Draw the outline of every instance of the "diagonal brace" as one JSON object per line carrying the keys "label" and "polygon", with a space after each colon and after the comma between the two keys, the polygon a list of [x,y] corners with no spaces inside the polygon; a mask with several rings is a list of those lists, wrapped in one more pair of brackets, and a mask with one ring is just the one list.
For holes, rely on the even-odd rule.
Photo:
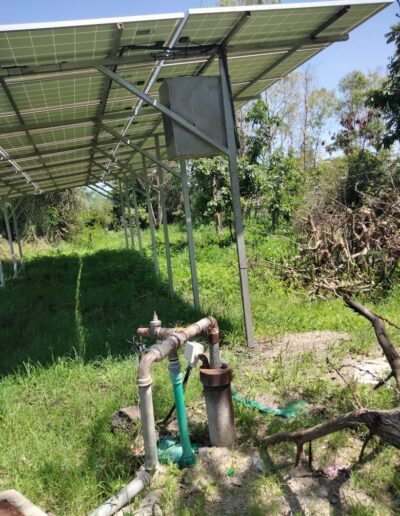
{"label": "diagonal brace", "polygon": [[171,110],[157,100],[145,93],[135,85],[130,83],[104,66],[97,66],[96,68],[102,73],[112,79],[124,88],[134,95],[140,98],[145,102],[153,107],[164,115],[170,118],[175,122],[188,131],[218,150],[224,154],[228,154],[228,148],[215,141],[190,122],[181,116]]}
{"label": "diagonal brace", "polygon": [[151,161],[155,163],[162,168],[174,175],[180,179],[180,174],[166,164],[166,163],[154,156],[150,153],[144,150],[137,145],[133,143],[130,139],[123,136],[119,133],[105,124],[101,124],[102,129],[108,132],[116,138],[122,142],[129,146],[134,150]]}

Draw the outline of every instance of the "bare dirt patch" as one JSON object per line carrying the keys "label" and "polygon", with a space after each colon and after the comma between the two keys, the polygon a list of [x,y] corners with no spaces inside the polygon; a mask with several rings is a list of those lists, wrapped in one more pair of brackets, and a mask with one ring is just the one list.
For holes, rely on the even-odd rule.
{"label": "bare dirt patch", "polygon": [[312,331],[314,332],[294,333],[285,334],[282,338],[274,341],[274,339],[259,341],[259,354],[265,357],[272,358],[276,357],[282,353],[288,353],[293,354],[310,352],[314,353],[317,357],[321,358],[327,355],[331,347],[336,343],[351,340],[350,335],[344,332],[328,331]]}

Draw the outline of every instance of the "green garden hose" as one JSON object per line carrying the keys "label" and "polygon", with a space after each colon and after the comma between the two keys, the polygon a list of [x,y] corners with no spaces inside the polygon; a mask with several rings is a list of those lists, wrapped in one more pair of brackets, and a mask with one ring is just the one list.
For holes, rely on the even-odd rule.
{"label": "green garden hose", "polygon": [[269,414],[276,415],[288,418],[292,418],[296,417],[305,411],[307,403],[302,400],[291,402],[281,408],[274,408],[266,407],[262,405],[256,401],[247,399],[239,395],[236,389],[232,388],[232,397],[234,401],[243,405],[249,408],[251,408],[263,413]]}

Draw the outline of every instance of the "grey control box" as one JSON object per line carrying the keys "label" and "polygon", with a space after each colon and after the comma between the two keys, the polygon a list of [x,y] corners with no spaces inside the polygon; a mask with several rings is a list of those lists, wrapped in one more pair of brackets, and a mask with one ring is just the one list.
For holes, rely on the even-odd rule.
{"label": "grey control box", "polygon": [[[160,102],[195,126],[213,140],[226,147],[226,133],[220,77],[198,77],[184,76],[164,79],[159,91]],[[168,159],[173,160],[208,157],[220,154],[220,151],[192,133],[188,131],[168,117],[163,114],[163,119]]]}

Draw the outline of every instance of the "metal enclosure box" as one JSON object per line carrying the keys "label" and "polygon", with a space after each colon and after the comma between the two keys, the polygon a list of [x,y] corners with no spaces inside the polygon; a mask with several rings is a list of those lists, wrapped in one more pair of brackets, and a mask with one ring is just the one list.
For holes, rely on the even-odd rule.
{"label": "metal enclosure box", "polygon": [[[160,87],[159,94],[161,103],[190,122],[212,139],[222,145],[227,146],[226,139],[226,133],[221,84],[219,77],[197,77],[185,76],[165,79]],[[163,115],[163,120],[166,142],[168,160],[186,159],[213,156],[222,153],[217,149],[186,130],[167,116]]]}

